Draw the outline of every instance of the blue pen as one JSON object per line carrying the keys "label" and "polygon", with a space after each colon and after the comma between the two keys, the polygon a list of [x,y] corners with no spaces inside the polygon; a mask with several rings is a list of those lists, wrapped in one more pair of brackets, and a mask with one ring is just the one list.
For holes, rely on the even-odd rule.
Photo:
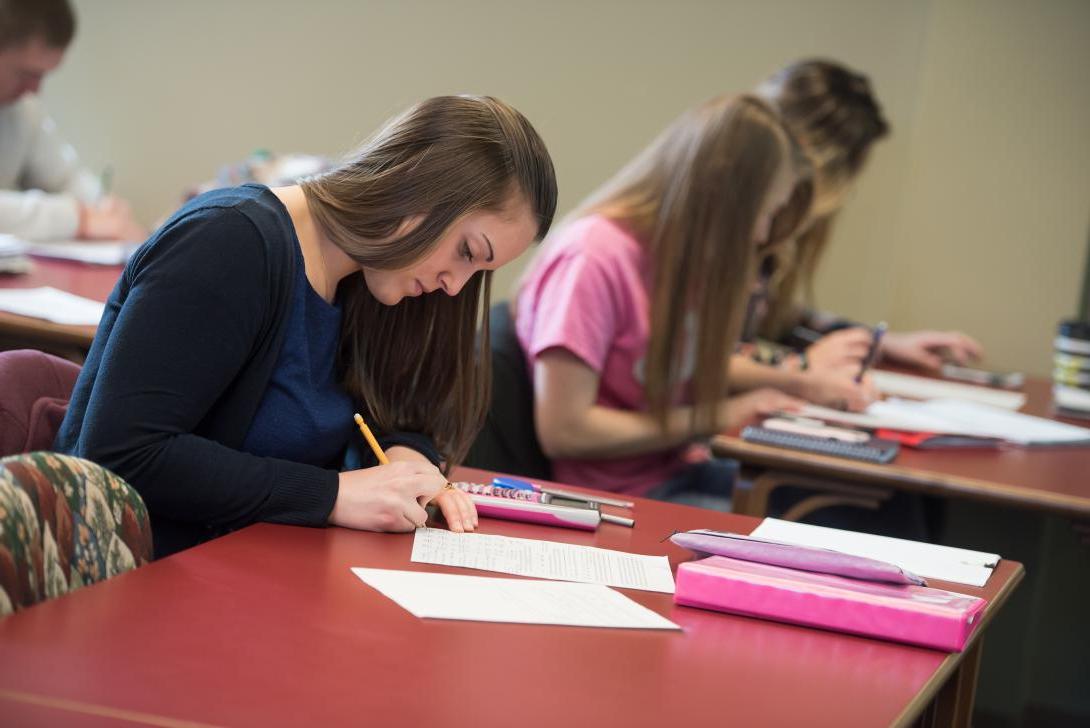
{"label": "blue pen", "polygon": [[874,329],[872,333],[872,341],[866,357],[863,361],[859,372],[854,381],[860,384],[865,374],[874,363],[877,358],[881,339],[886,330],[887,326],[886,322],[880,322]]}
{"label": "blue pen", "polygon": [[494,477],[491,484],[496,487],[518,490],[522,490],[534,492],[538,491],[531,483],[516,478],[499,476],[501,477]]}

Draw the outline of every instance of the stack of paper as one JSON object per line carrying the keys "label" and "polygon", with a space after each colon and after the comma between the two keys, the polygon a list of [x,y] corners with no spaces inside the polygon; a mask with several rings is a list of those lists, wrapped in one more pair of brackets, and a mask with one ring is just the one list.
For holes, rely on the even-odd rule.
{"label": "stack of paper", "polygon": [[924,432],[997,439],[1016,444],[1030,446],[1057,445],[1090,445],[1090,429],[1078,427],[1059,422],[973,402],[953,399],[938,399],[924,402],[890,399],[873,403],[864,413],[850,413],[817,406],[805,406],[799,411],[803,416],[847,424],[868,429],[887,429],[914,432]]}
{"label": "stack of paper", "polygon": [[412,562],[442,564],[561,580],[545,581],[357,568],[351,569],[360,579],[417,616],[442,619],[644,629],[681,629],[677,625],[610,588],[606,585],[673,593],[674,583],[668,559],[563,543],[479,534],[457,534],[441,529],[417,529],[412,554]]}
{"label": "stack of paper", "polygon": [[55,241],[51,242],[37,242],[28,245],[27,252],[34,256],[62,259],[98,265],[120,265],[125,263],[138,246],[138,243],[115,241]]}
{"label": "stack of paper", "polygon": [[1025,404],[1026,397],[1023,393],[989,388],[879,370],[872,370],[871,376],[878,391],[883,395],[921,400],[942,399],[956,399],[974,402],[1010,410],[1017,410]]}
{"label": "stack of paper", "polygon": [[44,319],[58,324],[94,326],[98,324],[104,312],[104,304],[50,287],[40,287],[28,289],[0,289],[0,310],[30,317]]}
{"label": "stack of paper", "polygon": [[5,234],[0,234],[0,273],[23,273],[28,271],[30,267],[30,261],[26,256],[27,244],[19,238]]}

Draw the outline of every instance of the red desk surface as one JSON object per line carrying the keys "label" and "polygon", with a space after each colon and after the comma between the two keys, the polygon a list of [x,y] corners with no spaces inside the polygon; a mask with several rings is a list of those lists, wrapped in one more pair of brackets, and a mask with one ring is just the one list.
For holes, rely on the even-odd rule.
{"label": "red desk surface", "polygon": [[33,269],[26,274],[12,275],[4,274],[0,275],[0,288],[32,288],[44,286],[50,286],[98,301],[105,301],[120,276],[123,266],[119,265],[106,266],[85,264],[80,262],[46,258],[32,257]]}
{"label": "red desk surface", "polygon": [[[718,454],[760,467],[826,476],[849,482],[860,482],[926,491],[938,495],[966,496],[1014,506],[1038,508],[1069,516],[1090,517],[1090,447],[1056,447],[961,450],[922,450],[903,447],[892,464],[879,465],[747,443],[734,435],[716,437],[712,446]],[[1026,385],[1027,402],[1021,412],[1087,427],[1090,423],[1068,418],[1056,418],[1052,416],[1051,383],[1041,379],[1031,379]]]}
{"label": "red desk surface", "polygon": [[[364,584],[348,570],[354,566],[494,575],[470,570],[409,563],[412,536],[260,524],[0,620],[0,714],[22,723],[99,725],[124,715],[159,724],[423,726],[427,725],[876,726],[909,722],[959,664],[960,656],[859,637],[674,606],[670,595],[620,590],[684,627],[682,633],[419,620]],[[482,519],[481,531],[669,556],[674,565],[691,557],[665,540],[674,530],[707,527],[750,532],[758,519],[637,500],[635,530],[609,524],[594,533]],[[1003,561],[985,588],[953,587],[992,600],[980,627],[984,627],[1021,577],[1021,565]],[[457,475],[468,480],[482,475],[468,469]]]}

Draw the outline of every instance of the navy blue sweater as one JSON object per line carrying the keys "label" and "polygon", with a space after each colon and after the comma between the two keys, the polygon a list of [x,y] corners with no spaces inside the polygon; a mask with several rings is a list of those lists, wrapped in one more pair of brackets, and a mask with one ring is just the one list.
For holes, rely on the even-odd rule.
{"label": "navy blue sweater", "polygon": [[[120,475],[140,492],[150,513],[157,557],[162,556],[257,521],[318,526],[326,523],[337,496],[338,472],[278,458],[253,456],[240,450],[276,364],[288,315],[298,244],[290,217],[280,201],[265,186],[247,185],[203,194],[183,207],[135,253],[106,303],[106,309],[54,446],[57,451],[84,457]],[[421,435],[394,433],[380,438],[386,447],[399,443],[413,447],[438,462],[432,441]]]}

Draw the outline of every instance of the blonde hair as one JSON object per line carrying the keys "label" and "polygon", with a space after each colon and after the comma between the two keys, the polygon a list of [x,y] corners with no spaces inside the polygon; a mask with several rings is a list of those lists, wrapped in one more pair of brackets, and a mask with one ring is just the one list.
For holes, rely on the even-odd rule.
{"label": "blonde hair", "polygon": [[[766,80],[757,92],[778,111],[814,166],[815,197],[833,196],[842,197],[860,172],[874,143],[889,134],[889,128],[866,77],[834,61],[811,59],[790,64]],[[814,276],[828,242],[835,212],[815,221],[797,237],[794,258],[785,260],[775,283],[770,289],[770,309],[761,332],[773,339],[779,339],[795,322],[800,299],[812,305]]]}
{"label": "blonde hair", "polygon": [[790,235],[811,204],[805,163],[786,128],[768,105],[752,96],[714,98],[677,118],[655,141],[586,200],[572,217],[600,214],[626,227],[645,247],[653,273],[650,336],[645,365],[645,392],[651,413],[663,424],[681,383],[685,316],[695,315],[695,367],[691,387],[695,427],[704,432],[716,428],[716,405],[727,392],[726,361],[738,338],[755,264],[756,224],[781,166],[793,163],[798,180],[790,202],[776,214],[771,227],[773,240]]}
{"label": "blonde hair", "polygon": [[[500,210],[522,196],[538,220],[537,238],[547,235],[554,214],[557,194],[553,165],[542,140],[524,116],[501,101],[487,96],[442,96],[419,103],[391,121],[336,169],[301,182],[311,213],[324,233],[361,266],[379,269],[402,269],[430,254],[447,228],[464,215],[477,210]],[[487,413],[491,388],[487,311],[490,297],[491,271],[474,274],[457,296],[429,295],[404,299],[394,307],[381,304],[370,292],[361,274],[344,278],[337,293],[344,307],[339,360],[346,389],[367,411],[365,417],[383,431],[405,430],[431,435],[450,468],[461,461]],[[404,219],[419,215],[423,220],[409,232],[395,237]],[[478,326],[482,332],[482,346],[477,345]]]}

